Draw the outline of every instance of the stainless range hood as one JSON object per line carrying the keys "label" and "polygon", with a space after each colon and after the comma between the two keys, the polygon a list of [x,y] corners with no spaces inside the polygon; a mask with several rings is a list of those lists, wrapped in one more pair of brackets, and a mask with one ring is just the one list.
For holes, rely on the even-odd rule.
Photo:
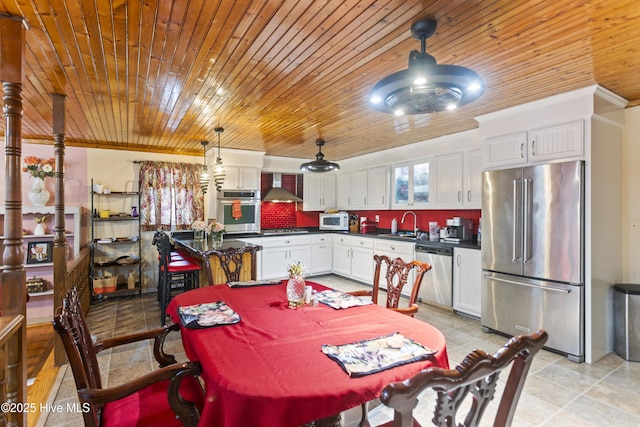
{"label": "stainless range hood", "polygon": [[273,173],[273,187],[264,195],[263,201],[274,202],[302,202],[303,200],[282,187],[282,173]]}

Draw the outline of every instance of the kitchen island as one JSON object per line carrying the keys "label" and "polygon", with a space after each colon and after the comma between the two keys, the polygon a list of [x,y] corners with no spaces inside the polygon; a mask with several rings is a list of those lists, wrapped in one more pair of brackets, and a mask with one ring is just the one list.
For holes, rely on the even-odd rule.
{"label": "kitchen island", "polygon": [[256,254],[263,246],[229,239],[221,244],[214,244],[209,238],[199,241],[192,238],[174,237],[173,240],[177,247],[183,248],[192,256],[201,261],[201,275],[206,277],[208,285],[221,284],[230,281],[238,281],[257,280],[257,267]]}

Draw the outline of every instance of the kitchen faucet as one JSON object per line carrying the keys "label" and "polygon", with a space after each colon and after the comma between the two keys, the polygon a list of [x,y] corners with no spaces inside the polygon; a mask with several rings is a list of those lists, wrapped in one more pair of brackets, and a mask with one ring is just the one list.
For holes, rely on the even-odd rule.
{"label": "kitchen faucet", "polygon": [[418,229],[417,224],[417,216],[415,212],[411,211],[406,211],[403,215],[401,219],[401,223],[403,223],[405,222],[405,218],[408,213],[412,214],[414,218],[414,236],[418,237],[417,236]]}

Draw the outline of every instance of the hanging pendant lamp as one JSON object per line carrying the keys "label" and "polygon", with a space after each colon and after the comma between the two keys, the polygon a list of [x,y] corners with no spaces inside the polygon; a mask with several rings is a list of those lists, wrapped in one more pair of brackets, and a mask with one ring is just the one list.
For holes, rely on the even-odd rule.
{"label": "hanging pendant lamp", "polygon": [[213,177],[215,185],[218,191],[221,189],[224,182],[225,176],[225,171],[220,155],[220,136],[224,129],[220,126],[214,127],[214,131],[218,134],[218,155],[213,170]]}
{"label": "hanging pendant lamp", "polygon": [[316,140],[316,144],[319,148],[319,151],[316,155],[316,160],[302,164],[299,168],[303,171],[316,172],[322,173],[340,169],[340,166],[336,163],[331,162],[324,160],[324,155],[321,150],[321,147],[326,144],[323,138],[319,138]]}
{"label": "hanging pendant lamp", "polygon": [[392,113],[398,116],[420,114],[427,114],[453,109],[473,101],[480,97],[484,91],[484,83],[478,74],[472,70],[464,67],[452,65],[438,65],[434,57],[426,53],[426,39],[436,32],[437,21],[430,19],[424,19],[414,23],[411,28],[412,36],[421,41],[421,52],[414,50],[409,55],[408,69],[394,73],[380,80],[373,88],[370,93],[369,102],[372,108],[385,113]]}
{"label": "hanging pendant lamp", "polygon": [[202,141],[201,143],[203,147],[203,169],[199,179],[199,181],[203,194],[206,194],[210,180],[210,176],[208,172],[206,161],[206,148],[209,143],[206,141]]}

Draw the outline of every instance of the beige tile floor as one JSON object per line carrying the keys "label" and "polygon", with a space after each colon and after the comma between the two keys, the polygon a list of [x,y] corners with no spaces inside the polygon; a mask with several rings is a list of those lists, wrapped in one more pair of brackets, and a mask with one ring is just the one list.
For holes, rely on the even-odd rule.
{"label": "beige tile floor", "polygon": [[[640,427],[640,363],[626,361],[613,353],[593,364],[576,364],[559,355],[543,350],[536,356],[517,410],[513,426],[617,426]],[[108,300],[92,306],[87,319],[92,333],[100,337],[108,337],[159,326],[160,312],[154,294],[146,294],[141,297],[134,297]],[[506,341],[506,337],[482,332],[478,321],[427,305],[422,305],[416,317],[426,321],[439,328],[446,337],[451,367],[459,363],[470,350],[477,348],[493,353]],[[134,371],[137,376],[155,369],[150,345],[142,344],[109,350],[99,357],[105,387],[112,386],[128,381]],[[71,369],[60,369],[59,379],[49,398],[50,403],[64,405],[77,402]],[[59,413],[44,413],[37,425],[46,427],[71,426],[83,426],[80,414],[63,411]],[[364,289],[362,285],[331,274],[310,279],[338,289],[345,290]],[[431,396],[427,393],[422,397],[417,416],[423,425],[429,425],[432,411]],[[390,411],[382,406],[376,406],[369,411],[373,426],[391,419]],[[172,336],[165,347],[181,360],[185,359],[178,333]],[[347,412],[346,426],[354,426],[359,415],[359,408]],[[490,425],[487,419],[495,408],[490,407],[482,425]]]}

